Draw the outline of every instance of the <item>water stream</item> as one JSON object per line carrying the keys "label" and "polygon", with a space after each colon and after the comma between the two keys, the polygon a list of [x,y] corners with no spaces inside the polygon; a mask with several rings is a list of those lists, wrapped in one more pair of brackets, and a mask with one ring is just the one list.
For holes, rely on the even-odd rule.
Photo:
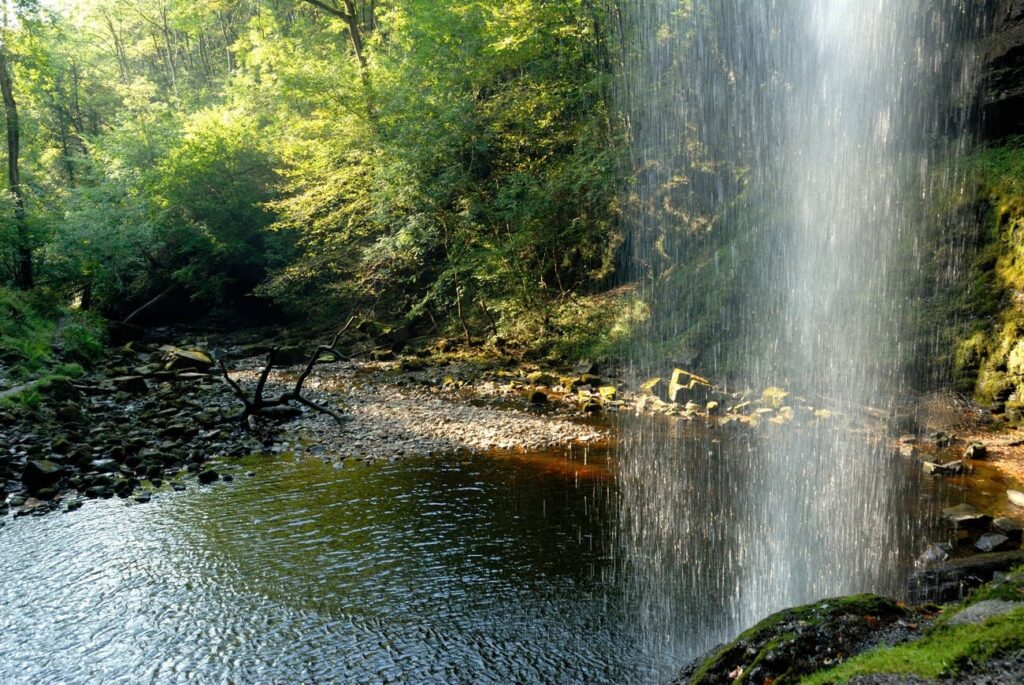
{"label": "water stream", "polygon": [[[956,161],[970,139],[977,71],[974,40],[981,26],[983,2],[900,0],[659,0],[630,7],[624,18],[628,63],[620,99],[631,130],[635,163],[640,172],[630,203],[632,265],[652,315],[648,334],[635,359],[638,378],[682,365],[758,398],[761,389],[779,385],[816,406],[855,414],[869,407],[894,419],[909,391],[939,373],[928,365],[934,326],[922,316],[924,302],[963,273],[964,252],[948,243],[933,208],[964,193]],[[633,457],[623,468],[623,534],[634,560],[634,601],[647,612],[643,626],[650,642],[683,653],[678,626],[690,617],[674,598],[681,583],[712,588],[722,597],[716,620],[683,633],[704,635],[706,647],[783,607],[854,591],[894,592],[900,583],[900,555],[917,533],[916,525],[897,514],[919,486],[900,477],[887,443],[811,420],[805,427],[751,438],[742,476],[720,473],[709,445],[709,470],[695,472],[679,467],[679,451],[655,431],[635,427],[624,437]],[[726,564],[709,565],[696,540],[714,540],[732,549]]]}

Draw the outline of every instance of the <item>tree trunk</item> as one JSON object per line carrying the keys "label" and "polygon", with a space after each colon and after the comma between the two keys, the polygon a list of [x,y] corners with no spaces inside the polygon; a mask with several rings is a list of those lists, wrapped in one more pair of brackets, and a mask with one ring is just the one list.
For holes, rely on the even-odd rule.
{"label": "tree trunk", "polygon": [[3,100],[6,119],[8,166],[8,186],[13,198],[17,237],[17,266],[16,281],[19,288],[26,291],[33,287],[33,267],[32,254],[25,214],[23,192],[20,180],[19,160],[20,152],[20,131],[17,107],[13,91],[13,83],[8,63],[7,48],[5,44],[0,44],[0,92]]}

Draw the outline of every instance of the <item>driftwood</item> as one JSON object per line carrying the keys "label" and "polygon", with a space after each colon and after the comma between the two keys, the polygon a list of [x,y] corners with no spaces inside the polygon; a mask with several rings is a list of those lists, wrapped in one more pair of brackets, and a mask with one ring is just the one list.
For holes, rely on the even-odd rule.
{"label": "driftwood", "polygon": [[356,318],[352,317],[328,344],[318,346],[310,357],[292,389],[282,393],[275,398],[264,398],[264,392],[267,381],[276,361],[279,349],[275,348],[268,353],[267,363],[260,373],[252,398],[249,398],[237,382],[232,379],[223,358],[217,361],[224,380],[244,406],[243,412],[227,420],[247,422],[265,410],[276,407],[285,407],[294,402],[308,407],[331,417],[341,425],[346,418],[336,411],[312,401],[302,395],[303,386],[316,365],[325,353],[331,354],[334,362],[349,359],[338,351],[337,346],[339,339]]}

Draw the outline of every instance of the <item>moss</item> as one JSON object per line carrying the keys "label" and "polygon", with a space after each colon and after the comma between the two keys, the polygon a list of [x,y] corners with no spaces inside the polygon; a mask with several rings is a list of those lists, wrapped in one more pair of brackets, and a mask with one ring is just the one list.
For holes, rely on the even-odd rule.
{"label": "moss", "polygon": [[866,652],[834,668],[822,671],[800,681],[809,685],[820,685],[844,683],[857,676],[875,674],[911,674],[926,678],[954,678],[966,667],[983,663],[991,658],[1024,648],[1024,609],[1018,609],[1010,613],[992,618],[979,625],[939,626],[927,636],[915,642]]}
{"label": "moss", "polygon": [[1017,567],[1002,581],[985,584],[963,602],[945,607],[943,614],[923,638],[914,642],[867,651],[835,667],[823,669],[800,682],[819,685],[845,682],[856,676],[885,673],[892,674],[912,674],[927,678],[954,678],[962,671],[1009,652],[1024,649],[1024,607],[990,619],[979,625],[949,626],[948,621],[964,609],[980,602],[989,600],[1024,601],[1024,567]]}
{"label": "moss", "polygon": [[734,682],[741,683],[750,678],[757,682],[764,676],[781,683],[814,670],[826,653],[832,658],[841,657],[844,650],[853,648],[873,631],[872,626],[909,616],[909,611],[892,600],[874,595],[865,594],[827,600],[782,611],[770,616],[740,635],[698,666],[691,676],[691,684],[731,682],[730,675],[740,666],[744,673]]}

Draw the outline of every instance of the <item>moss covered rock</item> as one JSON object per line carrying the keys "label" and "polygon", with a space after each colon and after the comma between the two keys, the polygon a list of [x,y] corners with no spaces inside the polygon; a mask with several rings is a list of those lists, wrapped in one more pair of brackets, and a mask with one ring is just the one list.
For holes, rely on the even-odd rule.
{"label": "moss covered rock", "polygon": [[824,601],[776,613],[717,650],[708,657],[692,664],[674,682],[698,685],[757,683],[773,682],[779,685],[797,681],[803,676],[816,672],[825,664],[839,663],[871,647],[882,643],[899,641],[912,632],[910,628],[918,619],[918,610],[911,610],[892,600],[878,596],[865,594]]}

